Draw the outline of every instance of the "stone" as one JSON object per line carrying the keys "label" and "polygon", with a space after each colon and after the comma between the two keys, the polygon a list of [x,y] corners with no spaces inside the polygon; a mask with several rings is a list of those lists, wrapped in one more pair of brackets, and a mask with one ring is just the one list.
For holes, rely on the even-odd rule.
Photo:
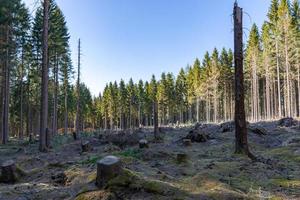
{"label": "stone", "polygon": [[142,138],[139,142],[139,148],[143,149],[144,148],[149,148],[149,145],[147,140],[143,139]]}
{"label": "stone", "polygon": [[107,181],[109,181],[119,175],[122,171],[122,164],[120,158],[119,158],[115,156],[107,156],[97,162],[97,171],[96,184],[98,187],[102,187],[109,182]]}

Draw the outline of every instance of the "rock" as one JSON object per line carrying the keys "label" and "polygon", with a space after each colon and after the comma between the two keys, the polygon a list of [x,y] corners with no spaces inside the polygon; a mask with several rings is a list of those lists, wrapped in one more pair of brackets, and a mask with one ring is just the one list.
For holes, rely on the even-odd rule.
{"label": "rock", "polygon": [[65,173],[64,172],[60,172],[56,174],[51,176],[51,179],[56,183],[62,185],[66,185],[66,184],[68,180],[68,179]]}
{"label": "rock", "polygon": [[85,141],[84,142],[83,141],[81,145],[82,149],[82,152],[87,152],[92,151],[92,147],[89,141]]}
{"label": "rock", "polygon": [[177,153],[177,157],[176,158],[178,163],[182,163],[186,162],[188,157],[187,154],[183,153]]}
{"label": "rock", "polygon": [[139,141],[139,146],[141,149],[144,148],[149,148],[149,145],[147,140],[143,139]]}
{"label": "rock", "polygon": [[17,182],[17,181],[19,177],[17,170],[17,168],[15,162],[13,160],[9,160],[4,162],[1,164],[1,173],[0,182],[7,183],[13,183]]}
{"label": "rock", "polygon": [[183,139],[183,142],[184,146],[191,146],[192,144],[192,143],[191,139]]}
{"label": "rock", "polygon": [[96,184],[98,187],[102,187],[110,180],[114,178],[119,175],[122,171],[122,166],[121,161],[118,157],[112,156],[107,156],[97,162],[97,171]]}
{"label": "rock", "polygon": [[287,118],[283,118],[279,120],[278,125],[279,126],[285,127],[289,127],[296,126],[297,124],[296,120],[292,119],[294,118],[288,117]]}
{"label": "rock", "polygon": [[191,130],[189,133],[184,139],[190,139],[192,143],[193,142],[199,143],[203,142],[206,142],[209,138],[209,136],[204,132],[200,130]]}

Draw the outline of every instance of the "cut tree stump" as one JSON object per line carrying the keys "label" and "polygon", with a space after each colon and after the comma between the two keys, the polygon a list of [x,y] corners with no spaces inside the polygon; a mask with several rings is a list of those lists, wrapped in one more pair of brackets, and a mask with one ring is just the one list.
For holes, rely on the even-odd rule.
{"label": "cut tree stump", "polygon": [[118,157],[112,156],[107,156],[97,162],[97,173],[96,184],[98,187],[102,187],[110,180],[114,178],[119,175],[122,171],[122,166],[121,161]]}
{"label": "cut tree stump", "polygon": [[187,158],[188,158],[187,154],[183,153],[177,153],[177,162],[179,163],[183,163],[187,162]]}
{"label": "cut tree stump", "polygon": [[87,152],[92,151],[92,147],[89,141],[85,141],[84,142],[83,141],[81,145],[82,149],[82,152]]}
{"label": "cut tree stump", "polygon": [[18,179],[18,174],[16,165],[14,161],[13,160],[9,160],[4,162],[1,164],[1,171],[0,182],[7,183],[15,183]]}
{"label": "cut tree stump", "polygon": [[192,143],[191,139],[183,139],[183,142],[184,146],[191,146],[192,144]]}
{"label": "cut tree stump", "polygon": [[145,148],[149,148],[149,145],[147,140],[143,139],[139,141],[139,146],[141,149]]}
{"label": "cut tree stump", "polygon": [[71,134],[73,135],[73,139],[76,140],[78,139],[77,134],[78,133],[74,132]]}
{"label": "cut tree stump", "polygon": [[29,143],[34,143],[34,137],[33,133],[30,133],[29,136]]}

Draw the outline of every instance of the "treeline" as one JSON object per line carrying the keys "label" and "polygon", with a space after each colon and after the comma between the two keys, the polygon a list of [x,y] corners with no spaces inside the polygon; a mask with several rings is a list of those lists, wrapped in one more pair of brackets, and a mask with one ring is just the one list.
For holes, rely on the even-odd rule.
{"label": "treeline", "polygon": [[[234,116],[234,77],[233,54],[231,50],[223,48],[219,51],[215,48],[212,53],[207,52],[202,60],[196,59],[193,65],[189,65],[180,71],[176,77],[170,73],[164,73],[158,78],[153,76],[150,81],[141,81],[134,83],[132,79],[126,84],[122,79],[119,83],[115,82],[107,84],[102,94],[97,97],[92,97],[90,91],[84,84],[80,84],[79,93],[74,80],[75,74],[71,60],[69,42],[70,37],[64,15],[56,3],[51,0],[49,12],[48,65],[49,69],[48,98],[48,127],[56,134],[59,129],[66,133],[75,127],[78,94],[80,98],[80,112],[78,117],[80,130],[88,128],[122,129],[153,125],[153,113],[157,108],[160,125],[166,125],[170,123],[191,123],[203,121],[216,122],[231,120]],[[253,24],[245,50],[246,111],[248,120],[254,121],[272,119],[287,116],[299,116],[300,110],[300,19],[299,2],[295,0],[291,2],[287,0],[272,0],[267,19],[260,31],[257,26]],[[43,45],[42,39],[43,25],[43,6],[39,4],[34,17],[20,0],[2,0],[0,4],[0,81],[1,85],[0,96],[1,103],[0,112],[1,116],[0,127],[1,139],[3,143],[8,140],[8,135],[22,137],[31,133],[39,134],[40,128],[41,76]]]}
{"label": "treeline", "polygon": [[[43,19],[43,5],[41,1],[35,12],[35,16],[30,16],[32,15],[21,0],[4,0],[0,2],[0,63],[0,82],[1,89],[0,94],[1,104],[0,113],[1,117],[0,126],[0,130],[1,141],[4,143],[8,140],[8,136],[17,136],[20,138],[31,133],[39,134],[40,128],[41,90],[42,47]],[[56,135],[58,128],[63,128],[62,132],[67,132],[69,127],[75,127],[76,105],[77,97],[76,86],[72,85],[74,74],[69,43],[70,36],[63,13],[55,2],[51,0],[49,8],[49,15],[48,62],[49,72],[48,93],[49,99],[48,114],[49,112],[48,125],[49,129]],[[87,87],[83,83],[80,86],[80,96],[82,104],[87,106],[83,108],[81,113],[83,119],[87,114],[92,104],[92,97]]]}
{"label": "treeline", "polygon": [[[158,81],[153,75],[151,82],[140,81],[134,84],[131,79],[126,85],[122,79],[120,83],[109,83],[105,88],[103,94],[95,99],[97,118],[97,127],[102,127],[106,129],[125,128],[153,125],[153,110],[156,101],[158,103],[159,125],[166,125],[170,123],[191,123],[203,121],[208,122],[216,122],[232,120],[234,116],[234,76],[233,55],[232,51],[223,48],[220,52],[215,48],[212,53],[207,52],[202,61],[196,59],[193,65],[180,70],[178,76],[168,73],[163,73]],[[268,20],[264,22],[261,30],[254,24],[250,32],[248,41],[245,50],[245,77],[246,107],[247,119],[251,121],[268,120],[286,116],[295,117],[300,115],[300,13],[298,0],[289,1],[285,0],[272,0],[268,15]]]}

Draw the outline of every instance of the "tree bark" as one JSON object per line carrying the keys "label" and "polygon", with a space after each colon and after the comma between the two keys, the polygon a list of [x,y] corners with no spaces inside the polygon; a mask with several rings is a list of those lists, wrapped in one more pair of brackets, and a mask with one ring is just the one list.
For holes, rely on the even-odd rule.
{"label": "tree bark", "polygon": [[48,14],[49,6],[49,0],[44,0],[44,6],[43,27],[43,51],[42,72],[42,77],[41,98],[41,108],[40,113],[41,111],[40,122],[40,138],[39,136],[40,143],[39,148],[41,152],[43,152],[47,150],[46,143],[46,132],[48,121],[48,30],[49,12]]}
{"label": "tree bark", "polygon": [[238,7],[237,3],[235,3],[234,8],[234,51],[235,73],[235,126],[236,130],[235,133],[236,141],[235,152],[241,154],[245,154],[251,158],[253,158],[253,156],[250,152],[248,148],[247,129],[246,121],[245,117],[244,98],[244,86],[243,63],[243,27],[242,23],[243,17],[243,13],[242,8]]}

